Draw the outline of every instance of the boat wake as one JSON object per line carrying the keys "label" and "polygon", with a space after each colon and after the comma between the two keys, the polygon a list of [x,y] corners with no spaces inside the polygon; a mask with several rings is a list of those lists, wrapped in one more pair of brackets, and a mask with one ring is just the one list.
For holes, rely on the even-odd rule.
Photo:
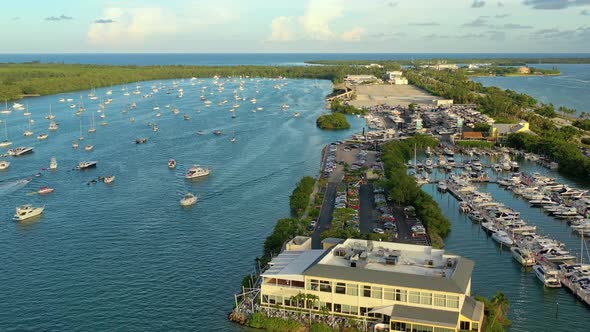
{"label": "boat wake", "polygon": [[32,181],[32,179],[30,178],[26,178],[24,179],[23,179],[7,181],[0,182],[0,196],[4,196],[5,195],[10,194],[26,186],[28,183]]}

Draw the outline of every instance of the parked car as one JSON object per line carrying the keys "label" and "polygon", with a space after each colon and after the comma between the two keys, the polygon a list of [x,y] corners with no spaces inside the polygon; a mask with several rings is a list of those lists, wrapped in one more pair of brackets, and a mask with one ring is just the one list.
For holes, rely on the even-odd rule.
{"label": "parked car", "polygon": [[308,225],[308,230],[311,231],[315,230],[317,223],[317,221],[316,220],[312,220],[310,223],[309,227]]}
{"label": "parked car", "polygon": [[374,228],[373,231],[373,233],[379,234],[383,234],[385,233],[383,229],[379,228]]}

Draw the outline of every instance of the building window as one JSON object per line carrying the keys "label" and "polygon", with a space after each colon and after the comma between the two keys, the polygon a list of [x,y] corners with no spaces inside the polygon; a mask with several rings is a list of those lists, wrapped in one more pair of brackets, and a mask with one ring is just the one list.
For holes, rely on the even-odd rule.
{"label": "building window", "polygon": [[287,298],[285,298],[284,303],[285,306],[291,306],[291,300]]}
{"label": "building window", "polygon": [[441,294],[434,294],[434,306],[445,307],[446,305],[446,296]]}
{"label": "building window", "polygon": [[328,281],[320,280],[320,291],[325,292],[331,292],[332,290],[331,283]]}
{"label": "building window", "polygon": [[445,328],[435,327],[434,330],[434,332],[454,332],[457,330],[453,329]]}
{"label": "building window", "polygon": [[365,307],[360,307],[360,315],[363,316],[367,314],[370,310],[369,308]]}
{"label": "building window", "polygon": [[412,332],[433,332],[433,327],[429,326],[420,325],[416,324],[413,324],[412,328]]}
{"label": "building window", "polygon": [[477,322],[472,322],[471,325],[471,330],[474,331],[479,331],[479,323]]}
{"label": "building window", "polygon": [[421,294],[421,298],[420,303],[424,305],[432,305],[432,293],[422,292]]}
{"label": "building window", "polygon": [[346,284],[344,283],[336,283],[335,289],[335,293],[342,294],[346,294]]}
{"label": "building window", "polygon": [[414,291],[410,291],[409,294],[409,301],[410,303],[414,303],[419,304],[420,302],[420,292]]}
{"label": "building window", "polygon": [[386,300],[389,300],[393,301],[395,299],[394,294],[394,289],[388,288],[384,288],[383,298]]}
{"label": "building window", "polygon": [[334,307],[334,312],[340,313],[342,312],[342,308],[341,304],[336,304],[335,302]]}
{"label": "building window", "polygon": [[363,296],[366,297],[371,297],[371,286],[363,286]]}
{"label": "building window", "polygon": [[309,290],[317,291],[319,288],[319,281],[315,279],[311,279],[309,282],[308,287]]}
{"label": "building window", "polygon": [[267,295],[263,295],[262,297],[262,301],[260,302],[264,303],[268,303],[269,299],[269,296]]}
{"label": "building window", "polygon": [[447,305],[445,305],[449,308],[453,308],[455,309],[459,308],[459,296],[453,296],[447,295],[447,297],[446,301]]}
{"label": "building window", "polygon": [[395,292],[395,300],[398,301],[403,302],[407,302],[407,291],[405,290],[396,289]]}
{"label": "building window", "polygon": [[409,331],[409,324],[402,322],[393,321],[392,323],[391,321],[391,326],[393,331]]}
{"label": "building window", "polygon": [[271,304],[276,304],[275,297],[276,296],[269,296],[268,299],[268,303]]}
{"label": "building window", "polygon": [[470,322],[468,321],[460,321],[460,330],[470,330]]}
{"label": "building window", "polygon": [[357,296],[358,296],[358,285],[356,284],[346,284],[346,295]]}
{"label": "building window", "polygon": [[381,299],[382,297],[382,287],[372,287],[372,292],[371,296],[372,298]]}

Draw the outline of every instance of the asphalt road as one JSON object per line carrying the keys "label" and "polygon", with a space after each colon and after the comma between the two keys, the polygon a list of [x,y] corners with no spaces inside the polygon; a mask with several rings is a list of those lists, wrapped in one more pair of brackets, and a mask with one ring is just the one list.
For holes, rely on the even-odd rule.
{"label": "asphalt road", "polygon": [[327,226],[331,225],[333,211],[338,183],[333,182],[329,182],[326,189],[323,200],[317,225],[312,235],[312,248],[316,249],[320,249],[322,248],[320,236]]}
{"label": "asphalt road", "polygon": [[362,234],[366,234],[371,232],[374,227],[373,222],[374,219],[373,216],[375,204],[374,203],[374,193],[373,195],[374,188],[373,184],[362,184],[359,189],[360,207],[360,213],[359,215],[360,223],[359,227]]}

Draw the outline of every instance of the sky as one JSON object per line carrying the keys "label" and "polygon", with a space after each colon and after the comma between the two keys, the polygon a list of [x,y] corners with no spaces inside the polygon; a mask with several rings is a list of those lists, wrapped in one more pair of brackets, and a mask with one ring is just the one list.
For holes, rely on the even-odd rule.
{"label": "sky", "polygon": [[0,53],[277,53],[540,53],[590,53],[590,0],[289,0],[18,0],[1,0],[3,9],[0,13]]}

